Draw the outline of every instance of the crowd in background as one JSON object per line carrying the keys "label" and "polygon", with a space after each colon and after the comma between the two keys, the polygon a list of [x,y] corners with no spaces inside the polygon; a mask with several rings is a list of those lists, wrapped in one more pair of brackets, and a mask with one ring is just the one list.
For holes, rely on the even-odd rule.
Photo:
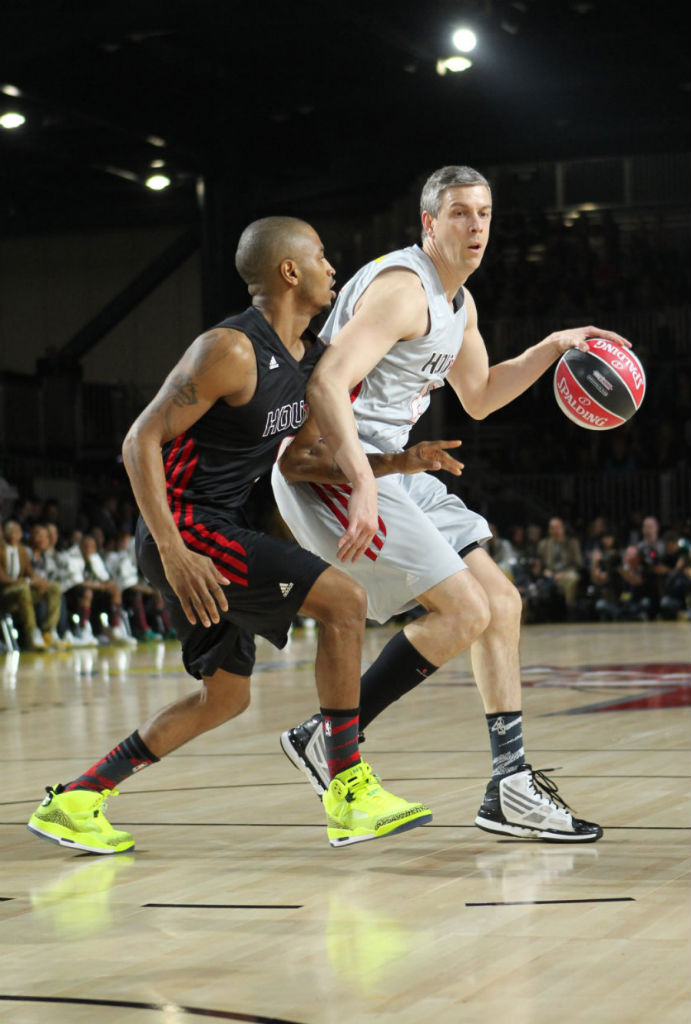
{"label": "crowd in background", "polygon": [[18,503],[12,516],[3,523],[0,538],[0,615],[11,618],[13,636],[3,629],[2,646],[8,648],[15,639],[21,650],[34,651],[114,644],[128,646],[171,638],[175,635],[160,593],[149,585],[139,572],[134,551],[134,506],[119,507],[115,499],[108,499],[99,506],[93,519],[84,522],[66,535],[61,532],[59,504],[54,501],[42,502],[29,498]]}
{"label": "crowd in background", "polygon": [[[173,638],[174,633],[160,594],[141,577],[134,553],[133,536],[137,512],[132,500],[110,496],[78,516],[76,528],[63,532],[59,502],[27,498],[17,501],[2,525],[0,540],[0,616],[11,616],[20,649],[35,651],[103,644],[127,645]],[[515,524],[502,537],[493,524],[487,551],[519,590],[523,601],[523,618],[526,623],[577,621],[645,621],[663,619],[691,618],[691,526],[661,529],[655,515],[646,515],[623,530],[600,515],[578,532],[556,514],[546,521]]]}
{"label": "crowd in background", "polygon": [[647,621],[661,619],[691,618],[691,529],[665,529],[661,532],[658,518],[648,514],[625,536],[603,516],[595,517],[581,537],[571,531],[559,516],[550,517],[545,530],[540,523],[513,526],[506,538],[499,536],[494,526],[488,549],[493,558],[522,594],[525,622],[594,621]]}

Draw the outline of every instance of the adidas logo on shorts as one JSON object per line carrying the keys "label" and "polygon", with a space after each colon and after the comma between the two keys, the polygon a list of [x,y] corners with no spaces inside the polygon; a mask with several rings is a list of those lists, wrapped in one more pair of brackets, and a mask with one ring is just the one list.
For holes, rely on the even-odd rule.
{"label": "adidas logo on shorts", "polygon": [[292,590],[294,584],[292,583],[279,583],[279,585],[282,595],[285,599]]}

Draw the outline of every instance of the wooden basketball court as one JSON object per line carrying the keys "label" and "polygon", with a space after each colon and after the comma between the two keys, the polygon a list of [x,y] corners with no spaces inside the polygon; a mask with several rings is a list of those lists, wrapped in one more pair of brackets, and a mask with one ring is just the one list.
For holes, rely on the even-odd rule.
{"label": "wooden basketball court", "polygon": [[[21,1024],[178,1024],[196,1019],[304,1024],[377,1022],[463,1024],[499,1019],[515,1024],[587,1022],[687,1024],[689,1017],[689,625],[681,622],[526,627],[522,644],[526,747],[534,768],[554,769],[564,797],[580,815],[601,822],[606,834],[598,844],[571,846],[500,840],[472,826],[488,777],[490,763],[484,718],[465,655],[455,660],[371,725],[362,751],[393,791],[431,805],[434,823],[400,836],[333,851],[327,843],[322,810],[311,787],[279,751],[278,734],[317,710],[312,672],[315,633],[297,629],[283,653],[261,642],[252,706],[242,718],[200,739],[130,780],[109,807],[110,819],[136,836],[136,853],[102,858],[76,854],[33,837],[24,826],[47,785],[68,780],[109,750],[156,708],[190,690],[175,644],[142,646],[134,652],[105,648],[63,654],[0,656],[2,793],[0,904],[3,943],[0,1020]],[[369,628],[364,656],[370,662],[393,631]]]}

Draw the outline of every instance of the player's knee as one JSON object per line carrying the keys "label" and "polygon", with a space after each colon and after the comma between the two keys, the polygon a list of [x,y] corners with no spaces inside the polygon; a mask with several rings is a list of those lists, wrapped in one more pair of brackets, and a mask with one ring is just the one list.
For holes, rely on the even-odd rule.
{"label": "player's knee", "polygon": [[330,568],[324,572],[310,592],[301,610],[302,613],[312,616],[323,626],[342,629],[362,629],[367,613],[367,598],[364,589],[347,575],[334,568]]}
{"label": "player's knee", "polygon": [[492,618],[489,601],[485,598],[484,594],[475,594],[473,600],[467,602],[460,615],[463,625],[465,631],[472,636],[472,640],[476,639],[489,628]]}
{"label": "player's knee", "polygon": [[517,588],[507,580],[506,585],[502,587],[500,591],[490,596],[490,608],[492,625],[503,627],[519,624],[521,619],[522,611],[522,599]]}

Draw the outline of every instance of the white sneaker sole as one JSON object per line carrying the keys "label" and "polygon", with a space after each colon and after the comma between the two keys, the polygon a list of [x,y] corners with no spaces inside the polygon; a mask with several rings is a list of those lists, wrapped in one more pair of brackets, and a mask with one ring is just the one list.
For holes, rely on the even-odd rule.
{"label": "white sneaker sole", "polygon": [[475,820],[474,824],[481,829],[490,833],[502,835],[510,835],[520,838],[531,839],[559,843],[577,843],[594,842],[601,838],[602,833],[569,833],[538,829],[498,822],[478,816]]}

